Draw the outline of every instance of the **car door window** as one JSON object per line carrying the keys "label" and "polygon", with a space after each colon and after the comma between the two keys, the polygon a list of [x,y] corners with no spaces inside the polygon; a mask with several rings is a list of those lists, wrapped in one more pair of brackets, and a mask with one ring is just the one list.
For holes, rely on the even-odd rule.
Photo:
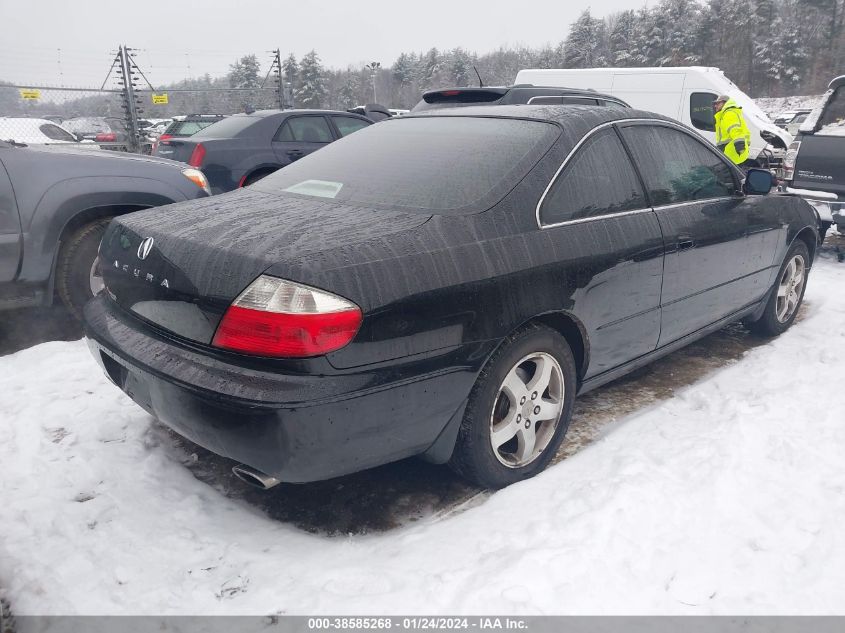
{"label": "car door window", "polygon": [[713,101],[717,98],[717,94],[706,92],[693,92],[690,96],[690,119],[693,126],[700,130],[712,132],[715,131],[715,120],[713,106]]}
{"label": "car door window", "polygon": [[294,138],[287,121],[283,123],[277,131],[272,141],[283,142],[293,142]]}
{"label": "car door window", "polygon": [[274,140],[279,141],[309,142],[312,143],[330,143],[333,139],[332,134],[327,122],[322,116],[308,116],[304,117],[291,117],[280,128]]}
{"label": "car door window", "polygon": [[608,128],[591,135],[577,151],[557,177],[546,195],[540,210],[540,224],[547,225],[639,209],[647,207],[642,187],[624,148],[614,129]]}
{"label": "car door window", "polygon": [[645,182],[652,204],[656,206],[732,196],[738,188],[732,170],[715,149],[689,134],[672,127],[652,125],[633,125],[623,129],[623,135],[626,139]]}
{"label": "car door window", "polygon": [[341,138],[370,125],[370,123],[361,119],[343,116],[334,116],[332,119],[338,129]]}

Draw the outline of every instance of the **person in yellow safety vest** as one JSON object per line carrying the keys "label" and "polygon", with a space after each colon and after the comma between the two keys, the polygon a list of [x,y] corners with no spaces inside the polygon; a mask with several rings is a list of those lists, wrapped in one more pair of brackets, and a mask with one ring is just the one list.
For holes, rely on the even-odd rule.
{"label": "person in yellow safety vest", "polygon": [[746,162],[749,156],[751,135],[743,117],[742,109],[733,99],[726,95],[721,95],[713,102],[716,133],[716,145],[734,164],[740,165]]}

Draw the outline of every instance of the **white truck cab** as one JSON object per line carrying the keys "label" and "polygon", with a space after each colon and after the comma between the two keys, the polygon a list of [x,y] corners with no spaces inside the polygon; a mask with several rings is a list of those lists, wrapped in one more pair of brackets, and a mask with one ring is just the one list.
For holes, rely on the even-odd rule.
{"label": "white truck cab", "polygon": [[634,108],[659,113],[681,122],[693,128],[706,139],[715,144],[715,128],[712,104],[717,96],[725,94],[733,98],[742,108],[744,117],[751,134],[751,146],[749,158],[756,160],[761,167],[779,167],[784,153],[793,138],[787,131],[776,126],[758,106],[716,67],[659,67],[653,68],[540,69],[526,69],[518,72],[515,84],[524,84],[589,89],[615,96],[627,102]]}

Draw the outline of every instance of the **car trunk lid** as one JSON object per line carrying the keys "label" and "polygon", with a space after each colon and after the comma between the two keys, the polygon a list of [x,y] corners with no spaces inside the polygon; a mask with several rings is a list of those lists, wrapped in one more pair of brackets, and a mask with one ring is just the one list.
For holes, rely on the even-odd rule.
{"label": "car trunk lid", "polygon": [[315,267],[319,266],[319,252],[414,228],[426,222],[430,216],[396,211],[376,209],[291,195],[278,195],[246,189],[229,194],[131,214],[114,219],[103,239],[100,255],[107,292],[119,305],[153,324],[196,342],[210,344],[222,315],[234,299],[257,277],[271,266],[290,260],[301,266],[313,254]]}

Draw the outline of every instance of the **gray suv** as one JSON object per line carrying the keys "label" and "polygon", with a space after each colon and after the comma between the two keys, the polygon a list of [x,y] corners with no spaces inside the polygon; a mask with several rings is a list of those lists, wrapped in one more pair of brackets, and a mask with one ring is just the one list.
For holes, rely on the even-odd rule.
{"label": "gray suv", "polygon": [[100,240],[111,218],[137,210],[208,196],[207,181],[201,172],[170,160],[113,152],[24,145],[0,140],[0,310],[23,307],[51,305],[55,292],[75,317],[80,318],[83,304],[102,289],[102,278],[97,261],[97,253]]}

